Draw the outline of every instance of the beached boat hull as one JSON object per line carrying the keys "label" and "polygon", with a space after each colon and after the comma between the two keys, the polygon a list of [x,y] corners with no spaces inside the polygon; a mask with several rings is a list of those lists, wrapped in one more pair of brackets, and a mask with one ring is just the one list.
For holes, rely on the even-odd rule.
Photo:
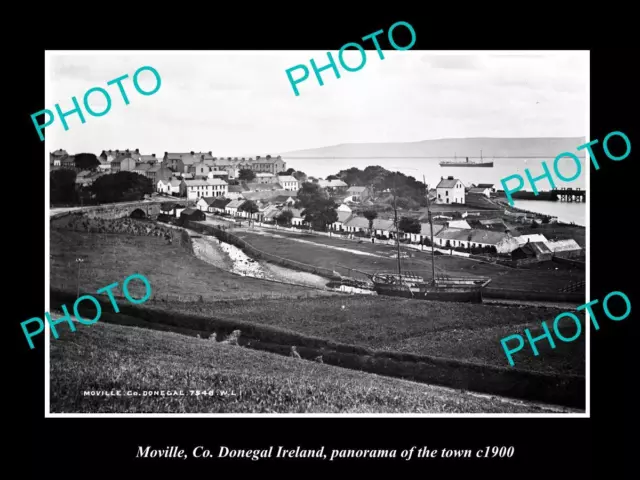
{"label": "beached boat hull", "polygon": [[380,295],[393,296],[413,299],[472,303],[483,303],[482,291],[482,287],[478,286],[444,286],[422,285],[398,285],[374,284],[374,291]]}

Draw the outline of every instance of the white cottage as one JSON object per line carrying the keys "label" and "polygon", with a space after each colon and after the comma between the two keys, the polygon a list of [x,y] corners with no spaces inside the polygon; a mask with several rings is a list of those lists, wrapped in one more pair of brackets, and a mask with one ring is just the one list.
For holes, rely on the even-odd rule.
{"label": "white cottage", "polygon": [[440,204],[465,204],[465,185],[458,179],[451,176],[442,179],[436,187],[436,202]]}

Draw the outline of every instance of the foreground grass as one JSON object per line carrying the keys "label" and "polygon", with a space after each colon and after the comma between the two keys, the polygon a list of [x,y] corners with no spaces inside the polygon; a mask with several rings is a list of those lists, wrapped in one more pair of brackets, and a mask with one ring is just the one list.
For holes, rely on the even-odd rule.
{"label": "foreground grass", "polygon": [[[64,330],[58,340],[51,339],[51,413],[513,413],[546,412],[545,407],[492,397],[479,397],[468,393],[368,374],[171,333],[99,323],[89,326],[81,325],[74,334]],[[183,390],[186,396],[125,396],[125,391]],[[123,396],[105,397],[83,396],[82,392],[89,390],[121,390]],[[216,395],[190,396],[189,390],[212,390]]]}
{"label": "foreground grass", "polygon": [[[378,271],[396,271],[397,264],[395,247],[381,244],[374,244],[366,240],[361,243],[329,237],[307,234],[297,234],[266,229],[267,236],[247,231],[232,232],[258,249],[281,257],[319,267],[336,270],[336,264],[369,272]],[[585,280],[585,270],[574,267],[559,267],[557,263],[548,262],[549,269],[528,270],[522,269],[513,269],[497,265],[489,264],[454,256],[440,255],[436,259],[436,272],[459,276],[485,276],[493,279],[489,287],[531,291],[556,292],[565,287],[570,283]],[[402,267],[407,271],[420,272],[427,278],[431,278],[431,253],[405,249],[414,257],[402,259]],[[359,251],[376,255],[361,255],[325,247],[325,245]],[[268,234],[273,233],[286,238],[274,238]],[[339,268],[339,273],[346,275],[349,271]],[[294,240],[301,239],[311,243],[302,243]]]}
{"label": "foreground grass", "polygon": [[[548,326],[562,310],[550,307],[481,305],[407,300],[396,298],[357,296],[298,299],[294,301],[278,300],[265,300],[250,302],[227,301],[223,302],[161,305],[145,304],[145,308],[196,315],[210,321],[210,329],[214,329],[215,318],[275,327],[283,330],[345,344],[365,347],[373,350],[393,351],[459,360],[502,367],[510,367],[500,342],[503,337],[515,334],[525,335],[523,330],[528,327],[534,337],[542,334],[541,322],[546,319]],[[583,335],[570,344],[557,341],[555,350],[545,341],[537,342],[539,356],[534,356],[528,345],[513,356],[518,369],[560,374],[585,375],[585,343]],[[569,325],[561,324],[560,331],[567,337],[572,337],[575,332],[569,321]]]}
{"label": "foreground grass", "polygon": [[[76,291],[77,265],[74,260],[79,257],[85,258],[80,274],[80,289],[91,292],[118,281],[121,286],[125,278],[134,273],[144,274],[149,280],[153,290],[153,298],[160,299],[207,300],[274,297],[302,297],[331,294],[326,292],[234,275],[203,262],[187,252],[177,244],[169,244],[161,237],[88,233],[51,229],[51,288]],[[132,282],[130,286],[134,296],[140,297],[144,294],[143,287],[136,282]]]}

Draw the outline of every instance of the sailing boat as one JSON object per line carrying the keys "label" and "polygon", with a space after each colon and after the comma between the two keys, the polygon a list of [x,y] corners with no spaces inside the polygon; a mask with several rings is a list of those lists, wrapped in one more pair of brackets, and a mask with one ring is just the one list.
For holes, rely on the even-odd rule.
{"label": "sailing boat", "polygon": [[452,277],[444,275],[437,276],[435,272],[435,257],[433,237],[433,224],[429,205],[428,190],[427,194],[427,209],[430,228],[430,233],[432,257],[432,278],[429,282],[422,277],[408,272],[403,274],[401,269],[398,224],[395,188],[394,189],[394,218],[396,227],[397,267],[397,273],[383,273],[367,274],[371,279],[374,291],[379,295],[396,296],[415,299],[475,303],[482,303],[483,299],[482,294],[483,288],[492,280],[482,277]]}

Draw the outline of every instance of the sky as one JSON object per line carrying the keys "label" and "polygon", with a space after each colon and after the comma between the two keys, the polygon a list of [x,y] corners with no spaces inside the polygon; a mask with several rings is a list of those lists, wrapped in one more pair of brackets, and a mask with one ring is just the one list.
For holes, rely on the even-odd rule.
{"label": "sky", "polygon": [[[358,72],[348,72],[339,65],[341,79],[337,79],[331,69],[321,72],[325,85],[320,87],[308,61],[313,58],[319,67],[328,63],[327,51],[205,52],[47,52],[46,108],[55,112],[56,102],[63,112],[73,109],[72,96],[82,105],[85,92],[94,87],[104,87],[111,95],[112,109],[102,117],[91,117],[82,106],[86,121],[83,125],[76,113],[66,118],[70,129],[65,131],[58,117],[45,131],[47,152],[62,148],[71,154],[115,149],[139,149],[141,153],[161,156],[166,152],[211,151],[214,156],[275,155],[292,151],[348,143],[387,142],[409,142],[443,138],[486,137],[587,137],[589,52],[473,52],[385,51],[382,61],[375,50],[367,50],[367,63]],[[132,81],[133,73],[143,65],[155,68],[163,79],[159,91],[145,97],[135,90]],[[298,84],[300,95],[295,96],[285,70],[303,63],[311,70],[307,80]],[[107,82],[128,73],[129,78],[122,82],[131,104],[125,105],[116,85],[107,86]],[[156,82],[148,70],[139,76],[141,89],[151,90]],[[99,92],[90,95],[90,107],[99,112],[107,105]],[[354,67],[362,61],[358,51],[348,51],[343,60]],[[331,52],[337,63],[337,52]]]}

